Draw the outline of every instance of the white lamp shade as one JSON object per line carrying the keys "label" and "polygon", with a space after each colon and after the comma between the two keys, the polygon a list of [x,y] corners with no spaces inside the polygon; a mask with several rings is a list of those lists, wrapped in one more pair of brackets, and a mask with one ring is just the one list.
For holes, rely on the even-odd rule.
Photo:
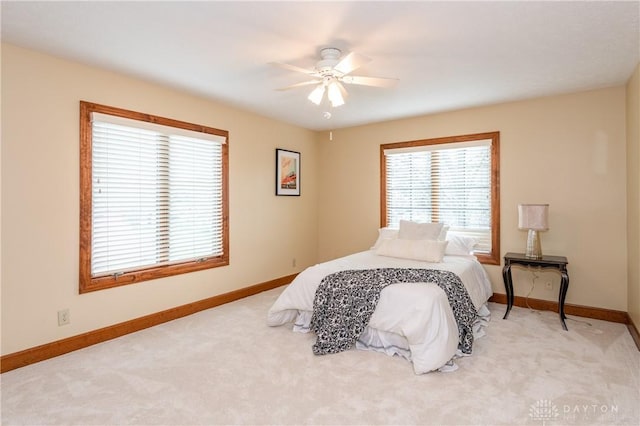
{"label": "white lamp shade", "polygon": [[518,210],[519,218],[518,227],[521,229],[528,229],[540,231],[544,231],[548,230],[548,214],[549,204],[518,204]]}
{"label": "white lamp shade", "polygon": [[325,88],[323,84],[319,85],[309,94],[308,99],[315,104],[318,105],[321,103],[325,90]]}
{"label": "white lamp shade", "polygon": [[328,97],[332,105],[332,107],[335,107],[340,106],[344,104],[344,100],[339,87],[336,82],[333,82],[329,85],[328,90]]}

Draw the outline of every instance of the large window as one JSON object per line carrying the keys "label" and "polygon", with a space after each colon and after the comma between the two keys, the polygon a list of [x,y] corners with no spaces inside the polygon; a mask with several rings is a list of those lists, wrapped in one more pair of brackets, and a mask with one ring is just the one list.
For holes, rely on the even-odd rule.
{"label": "large window", "polygon": [[421,222],[439,222],[448,225],[451,232],[474,237],[478,242],[474,252],[481,262],[499,265],[499,132],[479,134],[467,135],[381,145],[381,226],[398,227],[400,219]]}
{"label": "large window", "polygon": [[229,264],[227,179],[228,173],[228,132],[175,120],[84,102],[80,102],[81,185],[80,222],[80,293]]}

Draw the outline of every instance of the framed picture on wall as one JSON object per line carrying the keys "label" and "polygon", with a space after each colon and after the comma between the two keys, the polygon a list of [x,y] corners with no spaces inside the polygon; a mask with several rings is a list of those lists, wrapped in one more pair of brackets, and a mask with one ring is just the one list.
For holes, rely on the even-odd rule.
{"label": "framed picture on wall", "polygon": [[300,196],[301,154],[298,152],[281,149],[276,149],[276,195],[289,196]]}

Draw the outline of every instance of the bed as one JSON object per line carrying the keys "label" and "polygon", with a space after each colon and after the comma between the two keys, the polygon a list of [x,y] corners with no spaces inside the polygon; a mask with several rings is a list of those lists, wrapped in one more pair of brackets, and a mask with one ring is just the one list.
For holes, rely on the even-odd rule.
{"label": "bed", "polygon": [[[457,368],[453,360],[462,354],[459,348],[459,328],[448,298],[442,288],[432,282],[404,282],[387,286],[380,292],[378,301],[366,327],[355,343],[356,348],[382,352],[388,355],[399,355],[412,362],[415,374],[421,374],[436,370],[449,371]],[[385,240],[381,230],[381,236],[372,249],[312,266],[301,272],[281,294],[268,311],[267,323],[270,327],[293,323],[293,330],[297,332],[310,332],[316,292],[324,278],[343,271],[400,270],[424,270],[449,271],[459,278],[477,314],[473,327],[474,337],[480,337],[489,318],[486,302],[492,294],[491,284],[483,267],[467,250],[446,252],[435,262],[384,255],[379,244]]]}

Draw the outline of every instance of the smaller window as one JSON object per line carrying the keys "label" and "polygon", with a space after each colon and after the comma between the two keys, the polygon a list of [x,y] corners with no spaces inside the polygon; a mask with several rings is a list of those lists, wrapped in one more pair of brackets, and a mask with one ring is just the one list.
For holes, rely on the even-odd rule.
{"label": "smaller window", "polygon": [[498,154],[499,132],[487,133],[381,145],[381,226],[398,227],[400,220],[410,220],[418,222],[439,222],[450,226],[449,232],[474,237],[478,242],[474,251],[481,262],[491,264],[499,264],[499,217]]}

